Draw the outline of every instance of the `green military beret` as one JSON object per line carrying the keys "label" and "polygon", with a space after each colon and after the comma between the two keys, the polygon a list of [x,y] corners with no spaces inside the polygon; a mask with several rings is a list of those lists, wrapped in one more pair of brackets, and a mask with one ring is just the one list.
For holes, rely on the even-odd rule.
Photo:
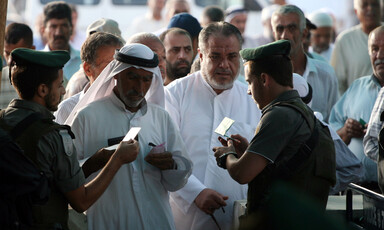
{"label": "green military beret", "polygon": [[24,64],[33,64],[47,67],[56,68],[61,68],[67,63],[70,58],[69,52],[65,51],[48,51],[50,52],[42,51],[38,51],[30,49],[24,48],[17,48],[11,52],[11,56],[12,60],[19,64],[23,65]]}
{"label": "green military beret", "polygon": [[287,40],[280,40],[264,45],[260,46],[256,48],[250,48],[244,49],[240,51],[240,54],[243,59],[247,61],[250,60],[254,60],[264,58],[269,56],[278,55],[289,55],[291,46],[290,47],[290,42]]}

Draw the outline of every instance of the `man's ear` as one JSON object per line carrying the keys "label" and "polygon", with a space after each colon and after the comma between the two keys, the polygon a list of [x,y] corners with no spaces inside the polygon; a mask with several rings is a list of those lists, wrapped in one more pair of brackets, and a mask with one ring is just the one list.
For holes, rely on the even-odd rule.
{"label": "man's ear", "polygon": [[200,48],[197,49],[199,55],[200,61],[200,63],[203,59],[203,55]]}
{"label": "man's ear", "polygon": [[41,84],[37,87],[37,91],[36,93],[38,97],[43,98],[48,95],[50,90],[49,91],[49,87],[45,84]]}
{"label": "man's ear", "polygon": [[86,76],[90,77],[94,77],[92,75],[91,69],[90,71],[91,65],[89,63],[85,62],[83,64],[83,68],[86,75]]}
{"label": "man's ear", "polygon": [[268,85],[269,83],[269,75],[265,73],[261,73],[260,76],[260,81],[263,85],[264,86]]}
{"label": "man's ear", "polygon": [[302,43],[304,40],[304,38],[305,40],[308,35],[309,31],[307,28],[304,28],[302,34]]}

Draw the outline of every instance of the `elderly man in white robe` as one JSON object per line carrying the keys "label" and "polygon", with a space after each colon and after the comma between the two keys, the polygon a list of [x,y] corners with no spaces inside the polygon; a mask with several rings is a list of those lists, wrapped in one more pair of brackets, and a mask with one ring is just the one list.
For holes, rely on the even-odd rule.
{"label": "elderly man in white robe", "polygon": [[163,83],[159,69],[157,56],[145,45],[133,43],[125,46],[115,53],[114,60],[105,68],[80,101],[66,122],[72,125],[73,131],[76,136],[75,143],[80,161],[85,161],[83,167],[86,175],[90,174],[89,179],[97,176],[99,168],[109,156],[109,151],[103,148],[114,143],[111,140],[118,142],[132,127],[142,127],[138,137],[140,152],[136,160],[122,167],[117,173],[110,186],[100,198],[87,212],[88,222],[88,229],[149,229],[175,229],[170,205],[168,192],[177,190],[184,186],[191,172],[191,162],[185,154],[186,150],[180,135],[170,116],[164,109],[164,92]]}
{"label": "elderly man in white robe", "polygon": [[257,125],[262,114],[247,92],[247,88],[245,84],[235,81],[239,73],[240,61],[240,52],[242,40],[241,34],[236,27],[226,22],[217,22],[210,24],[199,33],[199,56],[201,64],[201,71],[193,73],[187,77],[175,80],[166,86],[166,108],[178,126],[188,149],[188,153],[194,165],[193,172],[185,187],[171,194],[171,204],[177,229],[194,230],[192,229],[217,230],[219,226],[222,229],[233,229],[233,207],[234,201],[246,198],[247,185],[241,185],[234,181],[225,170],[217,167],[216,162],[212,148],[220,144],[218,139],[219,135],[214,132],[224,117],[228,117],[236,121],[227,132],[228,135],[243,134],[250,140],[253,136]]}

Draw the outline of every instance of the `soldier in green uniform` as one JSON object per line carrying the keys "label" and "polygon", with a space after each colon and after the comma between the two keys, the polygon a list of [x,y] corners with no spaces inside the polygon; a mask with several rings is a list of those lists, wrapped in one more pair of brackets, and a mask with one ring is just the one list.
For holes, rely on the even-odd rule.
{"label": "soldier in green uniform", "polygon": [[133,140],[121,143],[101,172],[94,180],[86,184],[83,172],[77,160],[76,151],[72,141],[73,135],[69,127],[59,125],[53,122],[54,117],[51,112],[56,110],[61,98],[65,92],[63,85],[63,73],[62,68],[70,57],[67,51],[59,51],[45,52],[19,48],[11,52],[10,77],[11,82],[17,91],[20,99],[14,99],[5,110],[0,112],[0,124],[14,139],[21,147],[25,153],[48,179],[51,192],[46,205],[35,205],[32,210],[34,224],[31,229],[68,229],[67,223],[68,219],[68,202],[77,212],[83,212],[89,207],[100,197],[122,165],[135,160],[139,150],[138,143]]}
{"label": "soldier in green uniform", "polygon": [[[225,147],[214,147],[215,156],[220,167],[227,169],[232,178],[241,184],[248,183],[247,210],[245,215],[253,217],[253,227],[257,226],[261,229],[271,229],[265,217],[266,207],[269,201],[271,188],[277,181],[284,181],[298,188],[302,193],[310,196],[319,203],[319,207],[324,210],[326,205],[330,187],[335,181],[335,154],[332,140],[328,130],[319,125],[319,121],[315,119],[313,111],[303,103],[297,91],[293,90],[292,65],[289,55],[290,51],[290,41],[281,40],[253,49],[245,49],[239,52],[245,61],[245,78],[249,85],[248,90],[262,112],[262,117],[256,131],[255,135],[250,144],[246,139],[239,135],[231,135],[240,142],[220,140]],[[254,216],[260,217],[257,221]]]}

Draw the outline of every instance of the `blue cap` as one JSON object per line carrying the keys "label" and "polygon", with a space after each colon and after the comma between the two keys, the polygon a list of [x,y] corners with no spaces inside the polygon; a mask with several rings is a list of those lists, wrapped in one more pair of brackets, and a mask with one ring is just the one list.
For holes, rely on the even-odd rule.
{"label": "blue cap", "polygon": [[168,25],[168,29],[171,28],[175,27],[183,29],[187,31],[188,31],[192,38],[197,37],[202,29],[200,24],[196,18],[191,15],[187,13],[180,13],[175,15],[171,18],[171,19]]}

